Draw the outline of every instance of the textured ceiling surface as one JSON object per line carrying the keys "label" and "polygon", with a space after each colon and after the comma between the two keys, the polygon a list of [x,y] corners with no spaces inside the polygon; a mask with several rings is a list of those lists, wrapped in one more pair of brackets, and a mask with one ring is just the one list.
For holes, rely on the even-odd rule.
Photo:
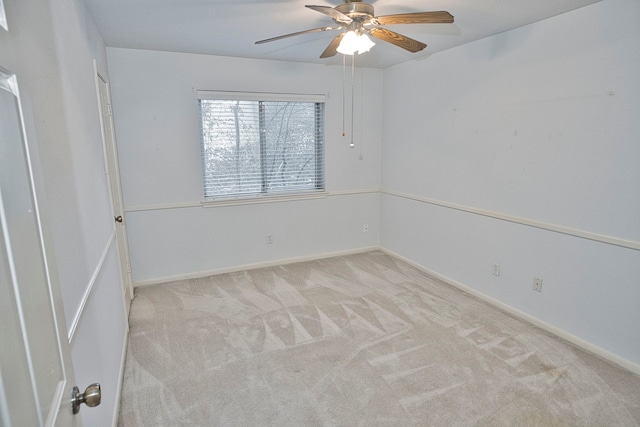
{"label": "textured ceiling surface", "polygon": [[[338,32],[330,31],[307,34],[255,46],[255,41],[308,29],[334,25],[333,19],[304,5],[338,6],[338,0],[83,0],[108,47],[117,47],[206,54],[276,60],[331,64],[342,63],[341,55],[321,60],[320,55]],[[434,53],[576,9],[601,0],[371,0],[376,16],[403,13],[446,10],[455,17],[454,24],[418,24],[390,25],[385,27],[425,43],[428,47],[420,52],[413,54],[383,41],[376,40],[376,47],[355,59],[358,65],[381,68],[428,56]]]}

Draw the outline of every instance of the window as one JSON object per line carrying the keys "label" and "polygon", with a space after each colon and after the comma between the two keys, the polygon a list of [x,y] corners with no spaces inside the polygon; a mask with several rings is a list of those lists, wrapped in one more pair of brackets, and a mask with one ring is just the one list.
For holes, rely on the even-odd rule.
{"label": "window", "polygon": [[227,198],[236,198],[316,192],[324,190],[324,96],[319,96],[239,93],[235,92],[218,92],[198,91],[203,169],[204,201],[210,201]]}

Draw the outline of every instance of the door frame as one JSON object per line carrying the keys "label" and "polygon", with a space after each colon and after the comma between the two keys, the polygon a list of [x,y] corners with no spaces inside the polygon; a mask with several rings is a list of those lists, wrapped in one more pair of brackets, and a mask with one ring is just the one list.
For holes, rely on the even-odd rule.
{"label": "door frame", "polygon": [[[126,224],[126,214],[123,199],[117,147],[112,109],[109,80],[106,74],[100,70],[95,59],[93,61],[96,89],[97,94],[105,163],[105,172],[107,180],[114,220],[114,227],[119,255],[125,302],[126,313],[129,313],[130,302],[133,298],[133,282]],[[121,217],[121,222],[116,221],[117,217]],[[104,91],[101,87],[104,83]]]}

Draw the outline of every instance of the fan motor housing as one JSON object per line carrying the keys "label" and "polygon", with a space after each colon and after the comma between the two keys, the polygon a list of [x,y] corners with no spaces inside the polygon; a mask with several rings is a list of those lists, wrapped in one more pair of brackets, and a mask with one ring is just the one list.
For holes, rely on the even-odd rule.
{"label": "fan motor housing", "polygon": [[359,21],[364,21],[368,19],[372,19],[374,16],[374,7],[370,4],[358,2],[352,3],[346,3],[336,6],[334,9],[348,16],[354,20]]}

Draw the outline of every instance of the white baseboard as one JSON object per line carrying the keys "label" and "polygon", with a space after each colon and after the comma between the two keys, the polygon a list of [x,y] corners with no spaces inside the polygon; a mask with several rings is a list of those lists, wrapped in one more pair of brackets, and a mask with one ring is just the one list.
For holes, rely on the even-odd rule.
{"label": "white baseboard", "polygon": [[518,318],[544,330],[576,346],[629,371],[640,376],[640,365],[619,356],[580,338],[537,318],[482,293],[468,286],[458,282],[448,277],[444,276],[394,252],[383,248],[378,249],[390,255],[447,284],[459,289],[484,301]]}
{"label": "white baseboard", "polygon": [[134,287],[152,285],[175,281],[205,277],[213,275],[295,263],[355,254],[378,250],[382,251],[449,285],[459,289],[484,301],[516,317],[548,332],[635,374],[640,376],[640,365],[623,358],[531,315],[484,294],[470,287],[429,269],[399,254],[379,246],[371,246],[352,250],[332,252],[322,254],[243,265],[194,273],[159,278],[134,283]]}
{"label": "white baseboard", "polygon": [[180,275],[168,276],[146,280],[134,282],[134,287],[139,287],[176,281],[200,278],[215,275],[255,269],[290,264],[295,263],[349,255],[367,252],[382,249],[377,246],[367,247],[349,250],[325,253],[293,258],[276,260],[251,264],[247,264],[224,268],[197,272]]}

